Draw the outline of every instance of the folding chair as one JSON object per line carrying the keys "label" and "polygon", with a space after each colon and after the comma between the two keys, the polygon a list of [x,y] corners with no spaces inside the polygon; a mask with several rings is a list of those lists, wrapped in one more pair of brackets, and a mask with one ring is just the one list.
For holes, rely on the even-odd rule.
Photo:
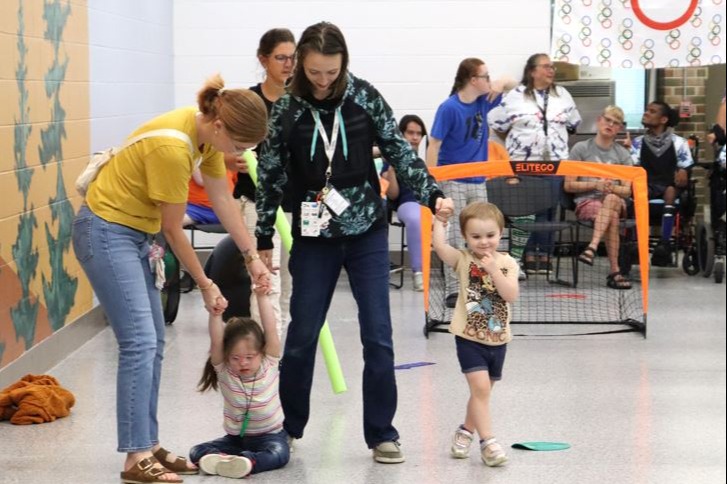
{"label": "folding chair", "polygon": [[[577,256],[575,248],[577,224],[573,221],[557,220],[542,222],[534,221],[521,222],[512,220],[517,218],[542,213],[553,209],[556,214],[561,205],[562,183],[562,177],[558,177],[556,184],[552,176],[503,177],[487,180],[488,201],[498,206],[505,216],[508,228],[531,232],[552,232],[558,234],[558,239],[547,255],[550,264],[552,252],[556,255],[555,276],[552,280],[549,272],[547,278],[548,282],[555,283],[576,288],[578,281]],[[570,255],[571,263],[572,281],[560,280],[561,251]],[[512,237],[508,237],[508,249],[512,249]],[[563,234],[567,230],[569,237],[567,241],[563,241]]]}

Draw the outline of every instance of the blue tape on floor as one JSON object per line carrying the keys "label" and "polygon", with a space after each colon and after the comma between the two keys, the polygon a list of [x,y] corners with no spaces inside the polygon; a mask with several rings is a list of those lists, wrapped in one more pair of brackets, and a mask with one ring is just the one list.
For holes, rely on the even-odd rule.
{"label": "blue tape on floor", "polygon": [[413,368],[425,366],[433,365],[436,363],[430,362],[414,362],[416,363],[411,363],[403,364],[395,366],[394,367],[395,370],[405,370]]}

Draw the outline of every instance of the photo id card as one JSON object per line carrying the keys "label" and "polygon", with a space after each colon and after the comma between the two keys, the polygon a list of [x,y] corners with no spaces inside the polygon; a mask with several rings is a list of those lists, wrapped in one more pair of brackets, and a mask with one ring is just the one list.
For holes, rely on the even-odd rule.
{"label": "photo id card", "polygon": [[301,235],[305,237],[318,237],[320,234],[319,202],[301,202]]}
{"label": "photo id card", "polygon": [[350,206],[350,202],[343,197],[335,188],[331,187],[323,199],[323,201],[325,204],[334,214],[338,216],[346,210]]}

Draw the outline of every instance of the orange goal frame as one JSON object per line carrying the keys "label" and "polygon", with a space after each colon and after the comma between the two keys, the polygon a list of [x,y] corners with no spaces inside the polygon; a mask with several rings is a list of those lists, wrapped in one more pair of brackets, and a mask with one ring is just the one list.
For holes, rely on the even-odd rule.
{"label": "orange goal frame", "polygon": [[[467,163],[428,168],[437,181],[441,181],[472,177],[483,177],[491,178],[524,175],[567,176],[595,177],[607,179],[617,179],[631,182],[634,204],[642,295],[644,324],[646,323],[648,308],[649,268],[649,214],[647,190],[647,176],[645,170],[640,167],[613,165],[589,162],[564,160],[544,162],[540,161],[527,162],[523,161],[495,161]],[[428,208],[422,207],[421,217],[422,227],[422,262],[424,278],[424,301],[425,311],[429,312],[429,283],[431,264],[431,249],[432,235],[431,230],[433,215]]]}

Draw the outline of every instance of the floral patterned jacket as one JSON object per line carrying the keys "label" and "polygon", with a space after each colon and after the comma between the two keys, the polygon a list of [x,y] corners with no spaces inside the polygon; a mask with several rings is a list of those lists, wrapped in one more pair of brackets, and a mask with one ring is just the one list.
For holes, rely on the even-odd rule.
{"label": "floral patterned jacket", "polygon": [[[433,209],[437,199],[444,196],[424,164],[401,135],[391,109],[376,89],[367,82],[348,73],[347,88],[342,98],[335,101],[296,97],[289,93],[280,98],[274,105],[271,114],[269,135],[262,148],[258,168],[258,185],[256,193],[256,207],[258,215],[256,234],[259,251],[271,248],[277,209],[281,202],[284,186],[290,190],[295,209],[293,213],[293,236],[300,237],[300,203],[315,201],[325,184],[325,173],[329,163],[325,153],[324,144],[316,128],[313,110],[317,110],[323,127],[330,139],[334,117],[339,108],[342,117],[341,128],[333,157],[331,184],[351,205],[339,215],[334,215],[320,234],[319,239],[336,239],[360,235],[376,228],[387,227],[386,214],[372,152],[373,145],[377,145],[385,158],[393,165],[399,180],[413,190],[418,201]],[[289,176],[292,183],[286,185]]]}

